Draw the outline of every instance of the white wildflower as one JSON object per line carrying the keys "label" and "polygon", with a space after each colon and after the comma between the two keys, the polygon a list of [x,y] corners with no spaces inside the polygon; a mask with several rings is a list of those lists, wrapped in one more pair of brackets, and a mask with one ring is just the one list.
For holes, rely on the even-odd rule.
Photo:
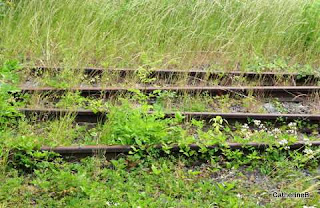
{"label": "white wildflower", "polygon": [[298,126],[297,125],[297,123],[295,122],[291,122],[287,125],[291,128]]}
{"label": "white wildflower", "polygon": [[247,123],[246,123],[242,125],[242,129],[249,129],[249,127]]}
{"label": "white wildflower", "polygon": [[313,159],[314,157],[314,151],[310,149],[306,148],[308,149],[306,149],[302,152],[306,153],[306,155],[309,159]]}
{"label": "white wildflower", "polygon": [[109,206],[119,206],[120,204],[119,203],[115,203],[107,201],[106,200],[106,205]]}
{"label": "white wildflower", "polygon": [[241,133],[242,132],[246,132],[250,129],[249,128],[248,124],[246,124],[242,125]]}
{"label": "white wildflower", "polygon": [[273,132],[271,131],[267,131],[267,132],[270,136],[274,136]]}
{"label": "white wildflower", "polygon": [[307,155],[308,159],[313,159],[314,157],[314,155],[308,155],[308,157]]}
{"label": "white wildflower", "polygon": [[289,128],[293,129],[297,127],[297,123],[293,122],[290,122],[288,125]]}
{"label": "white wildflower", "polygon": [[316,206],[303,206],[303,208],[316,208]]}
{"label": "white wildflower", "polygon": [[307,154],[313,154],[313,150],[309,149],[305,149],[303,152]]}
{"label": "white wildflower", "polygon": [[260,129],[264,129],[265,128],[264,124],[260,124],[259,127]]}
{"label": "white wildflower", "polygon": [[303,140],[305,143],[305,145],[310,146],[311,146],[311,144],[309,138],[304,137]]}
{"label": "white wildflower", "polygon": [[254,125],[259,126],[261,123],[261,121],[259,120],[253,120],[254,124]]}
{"label": "white wildflower", "polygon": [[275,128],[271,131],[275,134],[281,134],[281,130],[279,128]]}
{"label": "white wildflower", "polygon": [[290,148],[290,146],[284,146],[285,151],[286,150],[289,150]]}
{"label": "white wildflower", "polygon": [[285,145],[288,144],[288,141],[284,139],[284,140],[279,141],[280,146],[281,145]]}
{"label": "white wildflower", "polygon": [[286,132],[289,134],[291,134],[295,131],[291,130],[288,130]]}

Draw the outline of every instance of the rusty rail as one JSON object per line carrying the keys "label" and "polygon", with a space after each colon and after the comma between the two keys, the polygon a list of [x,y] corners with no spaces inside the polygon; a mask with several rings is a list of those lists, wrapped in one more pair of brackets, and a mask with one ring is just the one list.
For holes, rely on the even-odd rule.
{"label": "rusty rail", "polygon": [[[292,77],[296,79],[309,79],[318,78],[320,75],[320,71],[316,74],[305,74],[285,72],[264,72],[242,71],[232,71],[214,70],[200,69],[195,68],[186,70],[176,69],[147,69],[151,74],[152,76],[163,75],[186,74],[190,76],[197,76],[195,75],[202,76],[206,75],[213,76],[219,76],[223,75],[230,76],[235,76],[256,77],[274,77],[272,78],[279,77]],[[118,72],[124,75],[124,74],[133,73],[139,71],[139,69],[125,68],[105,68],[87,67],[82,68],[71,68],[71,70],[77,70],[82,71],[86,74],[96,75],[101,74],[105,72]],[[38,66],[33,67],[25,67],[35,71],[44,71],[55,70],[60,71],[64,69],[63,67],[56,67]]]}
{"label": "rusty rail", "polygon": [[[206,83],[210,80],[218,80],[222,81],[226,85],[230,85],[235,81],[234,78],[239,77],[247,79],[248,81],[257,80],[261,81],[267,85],[272,86],[276,84],[279,80],[286,80],[290,82],[294,86],[298,85],[300,86],[314,84],[320,80],[320,71],[316,71],[312,74],[306,74],[283,72],[264,72],[230,71],[215,70],[201,69],[190,69],[186,70],[176,69],[144,69],[143,72],[148,78],[155,78],[164,80],[170,84],[174,84],[176,79],[183,78],[186,82],[185,78],[187,78],[189,84],[191,81],[193,84],[198,83]],[[115,74],[119,78],[125,78],[132,79],[138,73],[142,71],[140,69],[120,68],[111,68],[107,69],[101,68],[86,68],[71,68],[69,69],[77,72],[82,73],[91,77],[101,77],[103,74],[112,75],[113,78]],[[35,76],[41,76],[45,72],[60,72],[65,68],[59,67],[50,67],[41,66],[37,67],[30,67],[26,69],[31,69],[31,73]]]}
{"label": "rusty rail", "polygon": [[82,96],[96,95],[100,95],[102,94],[107,96],[115,94],[124,93],[130,93],[134,89],[139,90],[145,93],[151,93],[157,90],[166,91],[173,91],[179,93],[184,93],[197,94],[206,92],[211,95],[235,94],[240,95],[246,95],[250,94],[255,95],[263,95],[271,97],[275,97],[286,100],[302,100],[302,98],[309,95],[313,93],[320,93],[320,86],[245,86],[241,87],[229,86],[215,86],[209,87],[189,86],[175,87],[171,86],[165,87],[136,87],[132,88],[126,87],[79,87],[65,88],[43,87],[33,87],[21,86],[20,88],[22,93],[42,93],[46,92],[55,93],[70,91],[79,91]]}
{"label": "rusty rail", "polygon": [[[196,118],[198,119],[209,120],[218,116],[220,116],[227,120],[238,120],[247,121],[248,118],[260,120],[271,120],[273,121],[282,118],[288,121],[301,120],[306,120],[310,122],[316,123],[320,123],[320,114],[272,114],[250,113],[229,113],[207,112],[178,112],[184,116],[188,119]],[[57,109],[35,108],[20,108],[19,111],[24,114],[29,115],[35,114],[50,117],[56,117],[68,114],[73,114],[77,117],[74,119],[78,122],[83,122],[94,123],[105,120],[108,111],[102,112],[101,111],[96,113],[90,110],[79,110]],[[165,112],[165,117],[174,117],[176,114],[176,112]],[[148,112],[152,114],[152,111]]]}
{"label": "rusty rail", "polygon": [[[87,156],[97,155],[99,154],[108,155],[112,157],[116,157],[120,154],[129,154],[129,152],[133,150],[132,146],[126,145],[110,145],[112,146],[104,145],[93,145],[89,146],[71,146],[49,147],[44,146],[39,150],[44,151],[50,151],[55,152],[63,156],[74,156],[78,157]],[[253,148],[259,150],[263,150],[271,146],[275,146],[265,143],[257,143],[251,142],[253,143],[240,144],[242,143],[228,143],[223,145],[223,146],[234,150],[238,149],[242,149]],[[308,143],[300,141],[289,145],[290,150],[295,150],[306,147],[306,145],[316,147],[320,146],[320,141],[313,141]],[[177,145],[172,145],[169,151],[178,153],[181,148]],[[191,150],[198,150],[202,147],[196,144],[189,145]],[[219,144],[215,145],[206,146],[207,149],[213,149],[221,147]],[[161,150],[163,145],[154,145],[152,148]]]}

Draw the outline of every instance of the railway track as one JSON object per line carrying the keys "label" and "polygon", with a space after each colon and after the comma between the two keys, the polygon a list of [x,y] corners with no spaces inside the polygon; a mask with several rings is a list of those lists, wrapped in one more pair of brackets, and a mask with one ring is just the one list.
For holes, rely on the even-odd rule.
{"label": "railway track", "polygon": [[[312,123],[320,123],[320,114],[274,114],[252,113],[229,113],[207,112],[178,112],[187,119],[199,119],[208,121],[218,116],[220,116],[227,120],[234,121],[236,120],[244,122],[248,121],[249,117],[251,119],[267,121],[275,121],[281,117],[287,121],[306,120]],[[61,116],[72,113],[76,116],[75,120],[78,122],[95,123],[105,120],[108,112],[107,111],[101,112],[94,112],[90,110],[78,110],[58,109],[36,108],[20,108],[19,111],[24,114],[29,115],[35,114],[43,117],[52,118]],[[174,116],[175,118],[176,112],[165,112],[165,117],[169,118]],[[152,114],[152,111],[148,112]]]}
{"label": "railway track", "polygon": [[[176,69],[117,69],[89,68],[78,68],[80,69],[73,68],[72,71],[77,74],[82,74],[88,77],[94,77],[100,79],[104,76],[109,77],[111,81],[122,82],[125,80],[134,80],[138,82],[141,75],[145,78],[150,79],[155,79],[150,83],[157,83],[162,79],[162,83],[173,84],[179,81],[186,81],[186,83],[196,85],[211,85],[214,79],[220,85],[232,85],[239,82],[239,80],[245,80],[250,82],[258,80],[261,84],[260,85],[272,86],[284,81],[288,84],[293,86],[314,85],[320,80],[320,71],[316,74],[305,74],[282,72],[259,72],[231,71],[222,71],[203,69],[180,70]],[[65,68],[35,67],[24,68],[28,70],[33,77],[41,77],[43,74],[50,73],[50,76],[54,76],[64,70]]]}
{"label": "railway track", "polygon": [[[302,84],[307,81],[311,80],[316,81],[320,78],[316,75],[311,75],[301,76],[300,74],[288,73],[263,72],[261,73],[232,71],[228,72],[215,71],[213,72],[195,69],[189,71],[160,69],[162,70],[152,70],[148,76],[153,77],[160,77],[165,79],[169,77],[184,75],[201,79],[214,79],[223,76],[231,77],[236,76],[242,76],[252,79],[274,79],[283,78],[290,79],[294,85],[292,86],[189,86],[164,86],[160,87],[154,86],[140,86],[132,88],[124,87],[81,87],[61,88],[45,87],[21,86],[21,93],[43,93],[47,94],[54,93],[59,93],[69,91],[76,91],[80,92],[82,96],[101,95],[107,96],[128,93],[135,89],[147,94],[158,90],[165,91],[173,91],[181,94],[186,93],[193,94],[206,93],[210,95],[221,95],[226,94],[245,95],[262,95],[266,97],[274,97],[289,101],[302,101],[307,97],[320,94],[320,86],[295,86],[296,82]],[[178,112],[187,119],[199,119],[208,121],[218,116],[230,121],[237,121],[245,123],[250,119],[275,122],[279,119],[289,122],[290,121],[303,120],[313,124],[320,124],[320,114],[273,114],[251,113],[229,113],[207,112]],[[20,108],[19,111],[27,116],[36,115],[45,118],[57,118],[60,116],[68,114],[75,114],[75,122],[95,123],[105,120],[108,113],[107,111],[94,112],[90,110],[77,110],[46,108]],[[52,151],[60,154],[64,156],[72,156],[79,157],[97,154],[104,154],[113,157],[123,154],[127,154],[132,150],[132,146],[108,146],[99,145],[95,146],[79,146],[57,147],[53,148],[49,147],[42,147],[40,151]],[[130,69],[115,69],[109,70],[98,68],[83,68],[84,73],[93,76],[99,76],[106,72],[118,73],[118,76],[124,77],[137,71]],[[271,145],[264,143],[249,143],[245,144],[233,143],[228,143],[227,146],[231,149],[244,149],[249,147],[261,150],[265,149]],[[290,149],[297,149],[302,148],[307,144],[303,142],[297,142],[290,145]],[[40,75],[45,71],[52,70],[53,68],[43,67],[36,67],[31,69],[32,72],[41,71]],[[165,112],[165,117],[174,117],[177,112]],[[171,148],[171,152],[179,152],[179,146],[175,145]],[[312,141],[311,146],[320,146],[320,141]],[[194,144],[189,147],[194,150],[201,149],[198,145]],[[207,148],[212,149],[219,147],[219,145],[207,146]],[[162,145],[157,145],[153,147],[160,150]],[[61,68],[55,68],[53,69],[59,71],[64,70]]]}
{"label": "railway track", "polygon": [[[90,145],[86,146],[71,146],[49,147],[44,146],[39,151],[51,151],[59,154],[62,156],[73,156],[79,158],[87,156],[100,155],[104,155],[108,158],[115,158],[121,155],[126,155],[133,151],[134,151],[133,147],[128,145]],[[258,150],[264,150],[271,146],[270,144],[264,143],[248,143],[244,144],[238,143],[227,143],[223,145],[233,150],[243,150],[251,148]],[[297,142],[287,146],[287,149],[293,150],[302,149],[306,146],[320,147],[320,141],[314,141],[312,142]],[[179,153],[181,148],[177,145],[171,145],[170,148],[170,152],[175,153]],[[190,144],[189,149],[197,151],[202,148],[196,144]],[[208,150],[212,149],[219,148],[219,145],[211,145],[206,147]],[[160,150],[162,149],[162,145],[156,145],[151,148]]]}
{"label": "railway track", "polygon": [[219,86],[205,87],[189,86],[173,87],[175,86],[161,87],[152,87],[148,86],[144,87],[136,87],[132,88],[124,87],[76,87],[68,88],[60,89],[62,88],[44,87],[29,87],[21,86],[20,88],[22,93],[59,93],[68,91],[75,92],[79,92],[83,96],[101,95],[108,96],[123,93],[130,93],[133,89],[138,90],[144,93],[148,94],[157,91],[171,91],[179,93],[184,93],[195,94],[206,93],[213,96],[216,95],[222,95],[227,94],[244,96],[251,95],[274,97],[284,100],[289,101],[301,101],[305,97],[309,96],[316,93],[320,94],[320,86],[253,86],[255,87],[249,86],[236,87],[232,86]]}
{"label": "railway track", "polygon": [[[281,77],[287,78],[291,78],[295,80],[310,80],[315,79],[320,80],[320,72],[317,74],[304,74],[284,72],[259,72],[237,71],[224,71],[218,70],[196,69],[187,70],[171,69],[145,69],[150,72],[149,76],[152,77],[161,77],[161,76],[165,77],[176,76],[187,75],[191,77],[203,77],[207,76],[207,78],[215,78],[223,76],[241,76],[253,78],[257,79],[258,78],[271,78],[273,79]],[[80,68],[76,69],[76,67],[70,70],[76,70],[83,71],[83,73],[91,76],[100,75],[104,73],[110,73],[114,72],[119,73],[120,76],[124,76],[128,74],[136,73],[140,69],[120,68],[115,68],[111,69],[101,68],[88,67],[86,68]],[[36,67],[28,67],[25,69],[30,69],[32,73],[37,74],[41,74],[48,71],[61,71],[65,69],[61,67],[52,67],[38,66]]]}

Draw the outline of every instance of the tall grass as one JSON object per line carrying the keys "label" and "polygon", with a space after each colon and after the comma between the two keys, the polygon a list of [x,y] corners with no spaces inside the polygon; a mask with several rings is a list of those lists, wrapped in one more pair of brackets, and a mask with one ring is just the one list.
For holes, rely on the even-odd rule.
{"label": "tall grass", "polygon": [[134,67],[140,65],[163,67],[186,67],[206,65],[210,64],[215,66],[232,68],[236,66],[244,67],[259,60],[271,60],[277,58],[287,59],[292,63],[305,63],[319,65],[320,45],[320,1],[303,0],[157,0],[35,0],[15,0],[13,5],[4,13],[0,25],[0,61],[17,57],[22,63],[82,66],[127,67]]}

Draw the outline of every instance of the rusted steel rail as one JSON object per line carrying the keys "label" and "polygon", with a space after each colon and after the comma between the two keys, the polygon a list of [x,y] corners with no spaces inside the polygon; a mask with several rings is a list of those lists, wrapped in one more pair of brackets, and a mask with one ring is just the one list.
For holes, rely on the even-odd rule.
{"label": "rusted steel rail", "polygon": [[[130,154],[128,153],[134,149],[128,145],[115,145],[111,146],[105,145],[92,145],[90,146],[67,146],[53,147],[55,148],[49,147],[43,147],[39,150],[44,151],[50,151],[55,152],[63,156],[72,156],[79,157],[96,155],[100,154],[101,155],[108,155],[112,157],[115,157],[121,154]],[[263,150],[273,145],[265,143],[248,143],[244,144],[238,143],[228,143],[223,147],[227,147],[234,150],[238,149],[242,149],[253,148],[259,150]],[[300,141],[289,145],[290,150],[295,150],[303,148],[307,145],[316,147],[320,146],[320,141],[313,141],[308,143]],[[170,151],[174,153],[178,153],[181,148],[177,145],[172,145]],[[200,146],[196,144],[189,145],[191,150],[199,150]],[[219,148],[219,145],[211,145],[206,147],[208,149],[212,149]],[[162,150],[162,145],[156,145],[151,148]]]}
{"label": "rusted steel rail", "polygon": [[37,93],[52,92],[79,91],[83,96],[96,95],[101,95],[102,94],[107,95],[123,93],[127,93],[134,89],[139,90],[145,93],[151,93],[157,90],[166,91],[174,91],[178,93],[192,93],[190,94],[204,93],[205,92],[211,95],[236,94],[245,95],[249,94],[256,95],[264,95],[272,97],[296,98],[300,98],[308,95],[314,93],[320,93],[320,86],[244,86],[240,87],[234,86],[215,86],[209,87],[205,86],[201,87],[197,86],[178,86],[152,87],[148,86],[144,87],[135,87],[131,88],[127,87],[79,87],[65,88],[43,87],[35,87],[21,86],[20,88],[22,93]]}
{"label": "rusted steel rail", "polygon": [[[206,75],[214,77],[223,75],[228,76],[234,76],[255,77],[253,78],[262,77],[276,78],[279,77],[291,77],[295,79],[310,79],[319,78],[320,74],[320,70],[317,74],[302,74],[298,73],[280,72],[267,72],[233,71],[212,70],[204,69],[198,69],[195,68],[186,70],[176,69],[146,69],[150,72],[150,76],[157,76],[166,75],[164,76],[181,75],[186,74],[190,76],[202,76],[202,77]],[[121,74],[119,75],[124,75],[132,73],[139,71],[139,69],[125,68],[103,68],[87,67],[82,68],[72,68],[72,70],[77,70],[82,71],[86,74],[93,75],[97,75],[101,74],[105,72],[117,72]],[[34,71],[40,71],[40,72],[52,70],[60,71],[65,68],[59,67],[55,67],[37,66],[35,67],[26,67]]]}
{"label": "rusted steel rail", "polygon": [[[187,119],[191,119],[193,118],[205,120],[209,120],[218,116],[220,116],[226,120],[235,121],[247,121],[248,118],[260,120],[273,121],[282,118],[288,121],[301,120],[306,120],[312,123],[320,123],[320,114],[272,114],[250,113],[228,113],[206,112],[178,112],[182,115]],[[98,112],[96,113],[90,110],[78,110],[58,109],[54,109],[38,108],[36,109],[22,108],[18,111],[27,115],[31,115],[35,114],[41,116],[49,118],[62,116],[63,115],[70,114],[74,113],[76,122],[82,122],[95,123],[99,121],[104,121],[108,112]],[[176,114],[176,112],[165,112],[165,117],[169,118],[170,117],[174,117]],[[152,114],[152,111],[148,112]]]}
{"label": "rusted steel rail", "polygon": [[[115,78],[119,83],[126,79],[133,79],[134,77],[139,78],[139,73],[141,72],[149,78],[156,78],[157,81],[162,80],[166,83],[173,84],[178,80],[188,81],[189,84],[205,83],[210,84],[210,80],[214,80],[220,82],[224,85],[232,85],[233,82],[237,82],[237,78],[244,78],[248,81],[259,81],[263,85],[271,86],[275,85],[280,81],[288,81],[289,84],[295,86],[312,85],[320,80],[320,71],[316,71],[312,74],[306,74],[283,72],[257,72],[235,71],[228,71],[201,69],[190,69],[186,70],[176,69],[147,69],[145,70],[125,68],[113,68],[109,69],[99,68],[71,68],[70,70],[85,74],[90,77],[100,77],[104,74],[108,76],[111,75],[113,80]],[[64,69],[60,67],[29,67],[29,68],[34,76],[41,76],[45,72],[51,72],[58,73]]]}

